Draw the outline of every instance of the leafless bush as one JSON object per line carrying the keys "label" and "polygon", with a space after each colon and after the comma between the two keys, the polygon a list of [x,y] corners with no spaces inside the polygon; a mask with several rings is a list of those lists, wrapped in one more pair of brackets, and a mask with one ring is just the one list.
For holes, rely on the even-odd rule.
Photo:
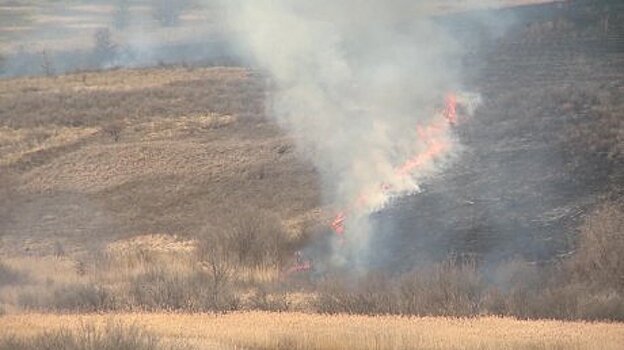
{"label": "leafless bush", "polygon": [[226,285],[224,281],[206,271],[196,270],[183,274],[170,271],[162,267],[155,267],[149,271],[136,277],[131,283],[129,292],[135,306],[141,308],[151,310],[176,310],[199,311],[231,311],[238,308],[238,299]]}
{"label": "leafless bush", "polygon": [[231,292],[229,284],[232,272],[231,262],[228,258],[228,252],[224,243],[219,237],[215,236],[213,232],[209,231],[204,231],[197,252],[197,256],[200,264],[208,274],[210,280],[209,301],[213,308],[218,310],[238,307],[238,302]]}
{"label": "leafless bush", "polygon": [[423,268],[396,278],[388,278],[381,274],[370,274],[351,283],[342,276],[335,276],[327,280],[322,287],[316,302],[317,309],[324,313],[391,314],[422,315],[466,316],[478,314],[481,309],[481,304],[485,285],[475,263],[471,261],[459,261],[454,258],[438,264]]}
{"label": "leafless bush", "polygon": [[134,325],[128,326],[120,323],[108,322],[104,328],[89,324],[85,324],[77,330],[72,330],[65,328],[29,337],[20,337],[13,335],[3,335],[0,339],[0,350],[33,350],[37,349],[58,350],[123,350],[186,349],[190,347],[181,345],[166,345],[156,336]]}
{"label": "leafless bush", "polygon": [[45,290],[40,290],[35,292],[29,291],[21,293],[18,297],[18,302],[21,307],[25,309],[46,310],[50,310],[68,312],[97,312],[115,310],[121,308],[120,298],[114,294],[112,289],[93,283],[81,283],[79,284],[71,284],[59,286],[49,291]]}
{"label": "leafless bush", "polygon": [[529,317],[529,315],[535,314],[528,303],[535,300],[538,294],[544,287],[543,283],[547,280],[541,270],[534,264],[530,264],[520,259],[513,259],[513,260],[502,262],[495,268],[489,272],[491,281],[486,292],[484,293],[482,302],[483,308],[491,314],[521,317]]}
{"label": "leafless bush", "polygon": [[443,262],[418,270],[404,276],[401,280],[399,289],[401,302],[401,312],[407,314],[458,316],[466,316],[478,314],[481,309],[481,303],[485,285],[476,263],[473,259],[459,260],[454,256]]}
{"label": "leafless bush", "polygon": [[121,133],[124,127],[124,124],[120,121],[113,121],[103,126],[102,131],[109,136],[116,142],[118,142],[120,138]]}
{"label": "leafless bush", "polygon": [[266,287],[262,286],[258,286],[253,292],[253,294],[250,299],[250,307],[255,310],[269,311],[276,312],[281,312],[289,310],[289,303],[286,297],[283,293],[269,293]]}
{"label": "leafless bush", "polygon": [[61,311],[94,312],[98,311],[113,310],[117,308],[117,300],[113,291],[106,287],[96,284],[89,283],[85,284],[68,285],[55,290],[52,295],[52,299],[49,304],[53,309]]}
{"label": "leafless bush", "polygon": [[94,36],[94,47],[93,51],[94,61],[100,64],[111,62],[114,58],[116,54],[117,46],[113,41],[112,37],[111,32],[108,28],[102,28],[95,31]]}
{"label": "leafless bush", "polygon": [[584,281],[603,289],[608,288],[624,293],[624,247],[624,204],[615,202],[608,202],[599,206],[587,219],[580,229],[580,233],[577,252],[572,259],[569,266],[573,275],[580,281]]}
{"label": "leafless bush", "polygon": [[373,315],[384,314],[394,314],[399,313],[399,297],[396,291],[396,281],[386,278],[379,274],[368,274],[370,275],[353,280],[340,275],[334,275],[327,279],[322,285],[317,299],[315,303],[317,310],[323,313],[349,313]]}
{"label": "leafless bush", "polygon": [[56,241],[54,244],[54,253],[55,257],[60,258],[66,255],[65,249],[63,245],[60,241]]}
{"label": "leafless bush", "polygon": [[48,53],[45,50],[41,52],[42,61],[41,64],[41,68],[43,72],[46,76],[50,76],[54,75],[54,68]]}
{"label": "leafless bush", "polygon": [[225,233],[225,239],[227,243],[227,248],[236,258],[238,265],[256,267],[265,264],[269,264],[275,266],[280,267],[288,255],[288,242],[286,234],[277,218],[267,213],[260,211],[242,210],[232,217],[229,226]]}

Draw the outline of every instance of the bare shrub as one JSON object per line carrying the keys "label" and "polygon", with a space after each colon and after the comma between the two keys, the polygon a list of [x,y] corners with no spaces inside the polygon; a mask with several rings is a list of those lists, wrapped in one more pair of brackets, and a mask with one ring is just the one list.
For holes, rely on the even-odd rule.
{"label": "bare shrub", "polygon": [[452,257],[445,261],[429,267],[422,268],[404,276],[400,283],[401,312],[406,314],[429,315],[462,316],[474,315],[480,313],[482,297],[485,286],[476,263],[473,259],[459,259]]}
{"label": "bare shrub", "polygon": [[490,313],[498,315],[514,316],[525,318],[537,315],[536,308],[532,307],[537,298],[538,294],[546,287],[544,284],[548,279],[544,277],[545,273],[536,265],[520,259],[513,259],[513,260],[502,262],[491,271],[489,271],[491,282],[483,298],[483,308]]}
{"label": "bare shrub", "polygon": [[318,311],[331,314],[340,313],[348,313],[374,315],[399,313],[399,300],[395,285],[391,279],[387,278],[380,274],[371,273],[354,281],[341,275],[334,275],[327,279],[322,285],[318,296],[315,305]]}
{"label": "bare shrub", "polygon": [[113,310],[117,308],[117,299],[111,289],[94,283],[88,283],[86,284],[77,284],[64,286],[55,290],[52,295],[52,300],[50,300],[50,306],[55,310],[61,311],[84,312],[91,312]]}
{"label": "bare shrub", "polygon": [[624,203],[608,202],[599,206],[587,219],[580,229],[577,252],[570,262],[569,267],[573,275],[580,281],[584,281],[602,289],[610,288],[624,294],[624,248]]}
{"label": "bare shrub", "polygon": [[315,303],[317,310],[323,313],[348,313],[376,315],[382,314],[429,315],[460,316],[468,316],[480,313],[485,285],[474,261],[470,260],[460,261],[454,257],[446,261],[416,270],[398,277],[390,278],[381,273],[371,273],[354,281],[339,275],[333,276],[325,281],[321,286],[318,297]]}
{"label": "bare shrub", "polygon": [[102,127],[102,131],[109,136],[116,142],[118,142],[120,138],[121,132],[123,131],[124,125],[121,121],[114,121],[107,124]]}
{"label": "bare shrub", "polygon": [[95,283],[82,283],[78,284],[70,284],[57,287],[50,291],[40,290],[35,292],[29,291],[25,291],[18,295],[18,304],[25,309],[50,310],[68,312],[98,312],[114,310],[121,308],[119,299],[115,294],[113,290]]}
{"label": "bare shrub", "polygon": [[145,273],[138,276],[132,280],[129,292],[135,306],[149,310],[176,310],[199,311],[231,311],[238,308],[238,300],[232,292],[221,282],[217,285],[213,276],[208,271],[196,270],[180,274],[162,267],[154,267]]}
{"label": "bare shrub", "polygon": [[286,297],[283,293],[270,293],[267,288],[260,286],[254,290],[252,295],[250,299],[250,307],[255,310],[269,311],[276,312],[283,312],[289,310],[289,303]]}
{"label": "bare shrub", "polygon": [[111,32],[108,28],[102,28],[95,31],[94,36],[94,46],[93,50],[94,62],[100,65],[110,62],[114,59],[117,49],[117,45],[113,41],[112,37]]}
{"label": "bare shrub", "polygon": [[216,309],[227,309],[228,305],[232,308],[236,302],[231,293],[229,284],[232,272],[231,264],[228,258],[228,252],[226,246],[222,240],[211,232],[205,230],[203,234],[197,250],[197,255],[199,263],[209,275],[210,279],[210,303]]}
{"label": "bare shrub", "polygon": [[[157,310],[161,309],[170,310],[175,310],[186,309],[190,307],[189,303],[191,302],[190,294],[195,291],[196,286],[189,285],[190,279],[185,276],[170,272],[163,267],[155,266],[148,271],[134,278],[131,285],[130,294],[133,299],[135,305],[150,310]],[[197,276],[200,281],[195,281],[201,283],[202,276]],[[208,282],[206,278],[203,282]]]}
{"label": "bare shrub", "polygon": [[52,62],[48,53],[45,50],[41,52],[42,63],[41,61],[41,68],[43,72],[46,76],[53,76],[55,72],[54,73],[54,68]]}
{"label": "bare shrub", "polygon": [[66,254],[65,249],[63,245],[60,241],[55,241],[54,246],[54,256],[58,258],[64,257]]}
{"label": "bare shrub", "polygon": [[283,263],[289,254],[288,249],[289,243],[285,232],[278,219],[274,216],[268,213],[260,211],[253,211],[249,209],[245,209],[232,216],[224,236],[227,243],[227,249],[236,257],[236,261],[239,265],[256,267],[266,264],[275,266],[279,268]]}
{"label": "bare shrub", "polygon": [[82,326],[77,330],[72,330],[65,328],[28,337],[20,337],[13,335],[3,335],[0,339],[0,350],[33,350],[37,349],[60,350],[82,350],[86,349],[95,350],[142,350],[165,349],[186,349],[190,347],[182,345],[166,345],[156,336],[135,325],[125,325],[120,323],[110,322],[103,327],[87,324]]}

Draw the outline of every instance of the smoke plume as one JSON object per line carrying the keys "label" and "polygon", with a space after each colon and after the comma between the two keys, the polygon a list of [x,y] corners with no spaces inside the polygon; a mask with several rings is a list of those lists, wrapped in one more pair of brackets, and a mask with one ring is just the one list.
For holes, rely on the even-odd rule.
{"label": "smoke plume", "polygon": [[344,240],[337,240],[336,257],[356,264],[367,256],[369,236],[373,233],[368,218],[370,213],[381,208],[394,196],[418,192],[420,184],[442,171],[459,149],[452,135],[452,126],[440,117],[446,94],[462,89],[459,62],[464,50],[441,22],[432,16],[430,2],[401,0],[335,1],[322,0],[310,2],[283,0],[238,1],[230,8],[229,15],[237,35],[248,48],[255,62],[270,74],[273,88],[269,114],[276,117],[281,125],[295,136],[301,153],[315,164],[322,176],[325,204],[332,205],[339,214],[337,221],[344,220]]}

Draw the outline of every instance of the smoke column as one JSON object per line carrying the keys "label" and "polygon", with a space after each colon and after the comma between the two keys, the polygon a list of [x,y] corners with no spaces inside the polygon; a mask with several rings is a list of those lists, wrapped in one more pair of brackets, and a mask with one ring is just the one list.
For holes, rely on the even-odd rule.
{"label": "smoke column", "polygon": [[457,149],[448,128],[437,131],[437,138],[450,146],[441,154],[432,157],[406,176],[396,169],[411,157],[427,151],[428,144],[422,133],[423,128],[434,124],[446,92],[460,89],[459,61],[463,48],[438,21],[431,17],[431,2],[399,0],[340,1],[242,0],[229,7],[229,17],[237,36],[248,49],[255,63],[271,75],[273,89],[268,113],[276,118],[282,127],[293,134],[298,143],[299,151],[316,165],[322,176],[325,203],[340,208],[351,208],[364,196],[366,208],[346,217],[345,235],[348,239],[347,248],[336,247],[336,263],[347,258],[355,264],[366,257],[369,248],[367,241],[372,233],[367,214],[384,206],[387,200],[378,186],[386,186],[399,195],[418,191],[421,182],[441,171]]}

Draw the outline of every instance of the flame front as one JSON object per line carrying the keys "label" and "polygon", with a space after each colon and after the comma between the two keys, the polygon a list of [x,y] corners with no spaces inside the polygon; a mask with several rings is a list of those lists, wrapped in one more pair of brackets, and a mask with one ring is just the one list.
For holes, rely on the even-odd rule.
{"label": "flame front", "polygon": [[421,142],[425,145],[425,149],[407,160],[402,164],[394,169],[395,178],[381,183],[373,189],[363,190],[351,206],[338,212],[330,224],[333,230],[343,241],[346,230],[346,222],[349,215],[359,215],[366,214],[375,207],[375,203],[386,203],[393,194],[396,196],[405,194],[406,189],[396,189],[392,182],[410,180],[415,173],[430,165],[435,160],[450,151],[451,145],[448,135],[449,129],[458,123],[457,106],[457,95],[450,93],[445,96],[445,106],[428,125],[418,125],[416,130]]}

